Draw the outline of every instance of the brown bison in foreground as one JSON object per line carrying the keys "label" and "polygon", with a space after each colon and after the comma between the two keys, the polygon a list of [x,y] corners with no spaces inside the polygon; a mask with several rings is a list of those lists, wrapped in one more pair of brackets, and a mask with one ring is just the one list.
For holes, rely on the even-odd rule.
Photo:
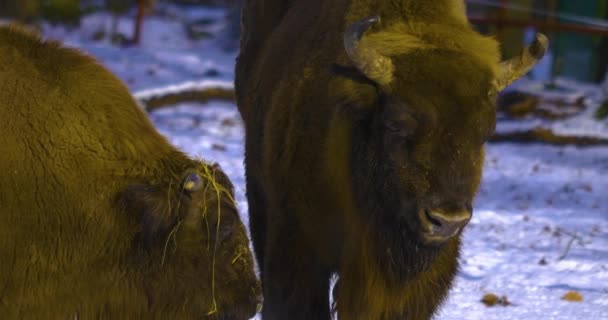
{"label": "brown bison in foreground", "polygon": [[470,26],[465,15],[463,0],[408,0],[386,1],[354,0],[250,0],[245,2],[243,14],[243,36],[236,68],[236,85],[238,104],[246,126],[246,172],[252,241],[261,270],[264,295],[263,320],[286,319],[330,319],[329,290],[331,275],[339,275],[334,292],[335,306],[339,319],[383,320],[431,318],[445,298],[458,268],[461,231],[471,217],[473,199],[481,178],[484,140],[493,133],[495,125],[495,95],[504,87],[527,72],[545,52],[548,40],[542,34],[516,58],[500,63],[497,41],[478,34]]}
{"label": "brown bison in foreground", "polygon": [[168,143],[156,130],[120,81],[90,57],[53,42],[42,42],[36,37],[14,28],[0,27],[0,172],[0,314],[7,319],[195,319],[249,319],[255,312],[260,289],[254,271],[246,231],[237,214],[231,183],[218,166],[191,159]]}

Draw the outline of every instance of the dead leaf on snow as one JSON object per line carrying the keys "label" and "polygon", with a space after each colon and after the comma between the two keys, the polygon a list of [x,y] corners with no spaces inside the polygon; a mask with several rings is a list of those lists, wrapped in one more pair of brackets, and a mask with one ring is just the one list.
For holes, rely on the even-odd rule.
{"label": "dead leaf on snow", "polygon": [[506,296],[504,296],[500,297],[495,294],[489,293],[484,295],[481,301],[483,303],[487,306],[490,307],[498,305],[503,306],[508,306],[513,304],[508,300]]}
{"label": "dead leaf on snow", "polygon": [[226,118],[221,121],[221,125],[227,127],[233,127],[237,124],[235,120],[231,118]]}
{"label": "dead leaf on snow", "polygon": [[561,299],[566,301],[575,302],[579,302],[583,301],[583,298],[581,294],[577,291],[568,291]]}

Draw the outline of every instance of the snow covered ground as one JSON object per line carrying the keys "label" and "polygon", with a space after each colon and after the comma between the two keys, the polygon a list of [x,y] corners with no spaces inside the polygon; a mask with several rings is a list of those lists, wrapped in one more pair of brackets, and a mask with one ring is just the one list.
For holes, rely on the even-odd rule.
{"label": "snow covered ground", "polygon": [[[474,217],[464,234],[462,268],[450,297],[437,318],[445,320],[468,319],[506,320],[549,319],[608,319],[608,147],[577,148],[540,145],[504,144],[488,144],[483,184],[476,200]],[[226,13],[221,10],[165,7],[166,15],[148,17],[145,23],[142,46],[135,48],[119,48],[92,40],[92,34],[102,25],[110,25],[109,15],[95,14],[85,18],[81,29],[70,31],[57,27],[45,26],[45,35],[60,40],[89,52],[120,77],[134,93],[193,80],[232,81],[235,52],[222,52],[214,38],[194,42],[187,39],[181,22],[200,17],[221,18]],[[238,112],[233,104],[225,102],[212,102],[205,104],[188,103],[152,112],[150,116],[160,131],[187,153],[220,163],[235,184],[243,221],[247,223],[247,208],[244,197],[243,156],[243,128]],[[582,116],[567,127],[599,136],[608,136],[607,122],[590,122]],[[487,307],[479,301],[486,292],[506,297],[512,305]],[[565,301],[560,298],[570,290],[577,290],[584,299],[580,302]],[[121,20],[120,28],[129,35],[131,18]],[[536,90],[533,83],[522,83],[520,87]],[[589,88],[593,91],[596,87],[579,84],[578,88]],[[221,29],[222,21],[211,28]]]}

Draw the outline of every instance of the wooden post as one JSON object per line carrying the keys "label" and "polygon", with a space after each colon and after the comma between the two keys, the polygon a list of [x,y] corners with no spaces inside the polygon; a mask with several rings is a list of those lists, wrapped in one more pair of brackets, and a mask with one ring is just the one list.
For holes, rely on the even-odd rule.
{"label": "wooden post", "polygon": [[[598,67],[598,71],[595,76],[595,80],[599,82],[603,81],[604,90],[608,100],[608,36],[601,38],[598,50],[599,56]],[[603,16],[604,19],[608,19],[608,0],[603,0],[604,11]]]}
{"label": "wooden post", "polygon": [[[531,19],[531,13],[517,10],[502,9],[504,12],[501,17],[502,21],[502,32],[498,35],[502,45],[502,54],[506,57],[512,57],[517,55],[525,44],[524,41],[524,29],[520,28],[514,28],[505,22],[509,20],[520,19]],[[532,4],[532,0],[518,0],[520,1],[515,1],[518,6],[524,6],[531,10]],[[502,0],[501,5],[507,8],[513,1]]]}
{"label": "wooden post", "polygon": [[134,29],[133,44],[138,45],[140,42],[142,30],[143,18],[148,5],[147,0],[137,0],[137,10],[135,24]]}
{"label": "wooden post", "polygon": [[496,27],[497,27],[497,36],[498,38],[502,38],[504,29],[504,24],[503,26],[502,21],[504,21],[506,17],[507,11],[508,0],[500,0],[500,7],[498,11],[498,20],[499,22]]}

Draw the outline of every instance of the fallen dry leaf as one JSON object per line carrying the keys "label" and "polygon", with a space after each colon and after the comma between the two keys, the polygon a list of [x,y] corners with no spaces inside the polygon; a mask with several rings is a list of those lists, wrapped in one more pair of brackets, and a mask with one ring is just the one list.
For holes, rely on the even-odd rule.
{"label": "fallen dry leaf", "polygon": [[221,121],[221,125],[224,126],[229,127],[233,127],[237,125],[236,121],[234,119],[230,118],[226,118]]}
{"label": "fallen dry leaf", "polygon": [[506,298],[508,297],[504,296],[500,297],[494,294],[490,293],[484,295],[481,301],[481,302],[485,304],[486,306],[491,307],[496,305],[507,306],[511,305],[511,302]]}
{"label": "fallen dry leaf", "polygon": [[581,302],[583,299],[582,295],[577,291],[568,291],[561,299],[566,301],[575,302]]}

